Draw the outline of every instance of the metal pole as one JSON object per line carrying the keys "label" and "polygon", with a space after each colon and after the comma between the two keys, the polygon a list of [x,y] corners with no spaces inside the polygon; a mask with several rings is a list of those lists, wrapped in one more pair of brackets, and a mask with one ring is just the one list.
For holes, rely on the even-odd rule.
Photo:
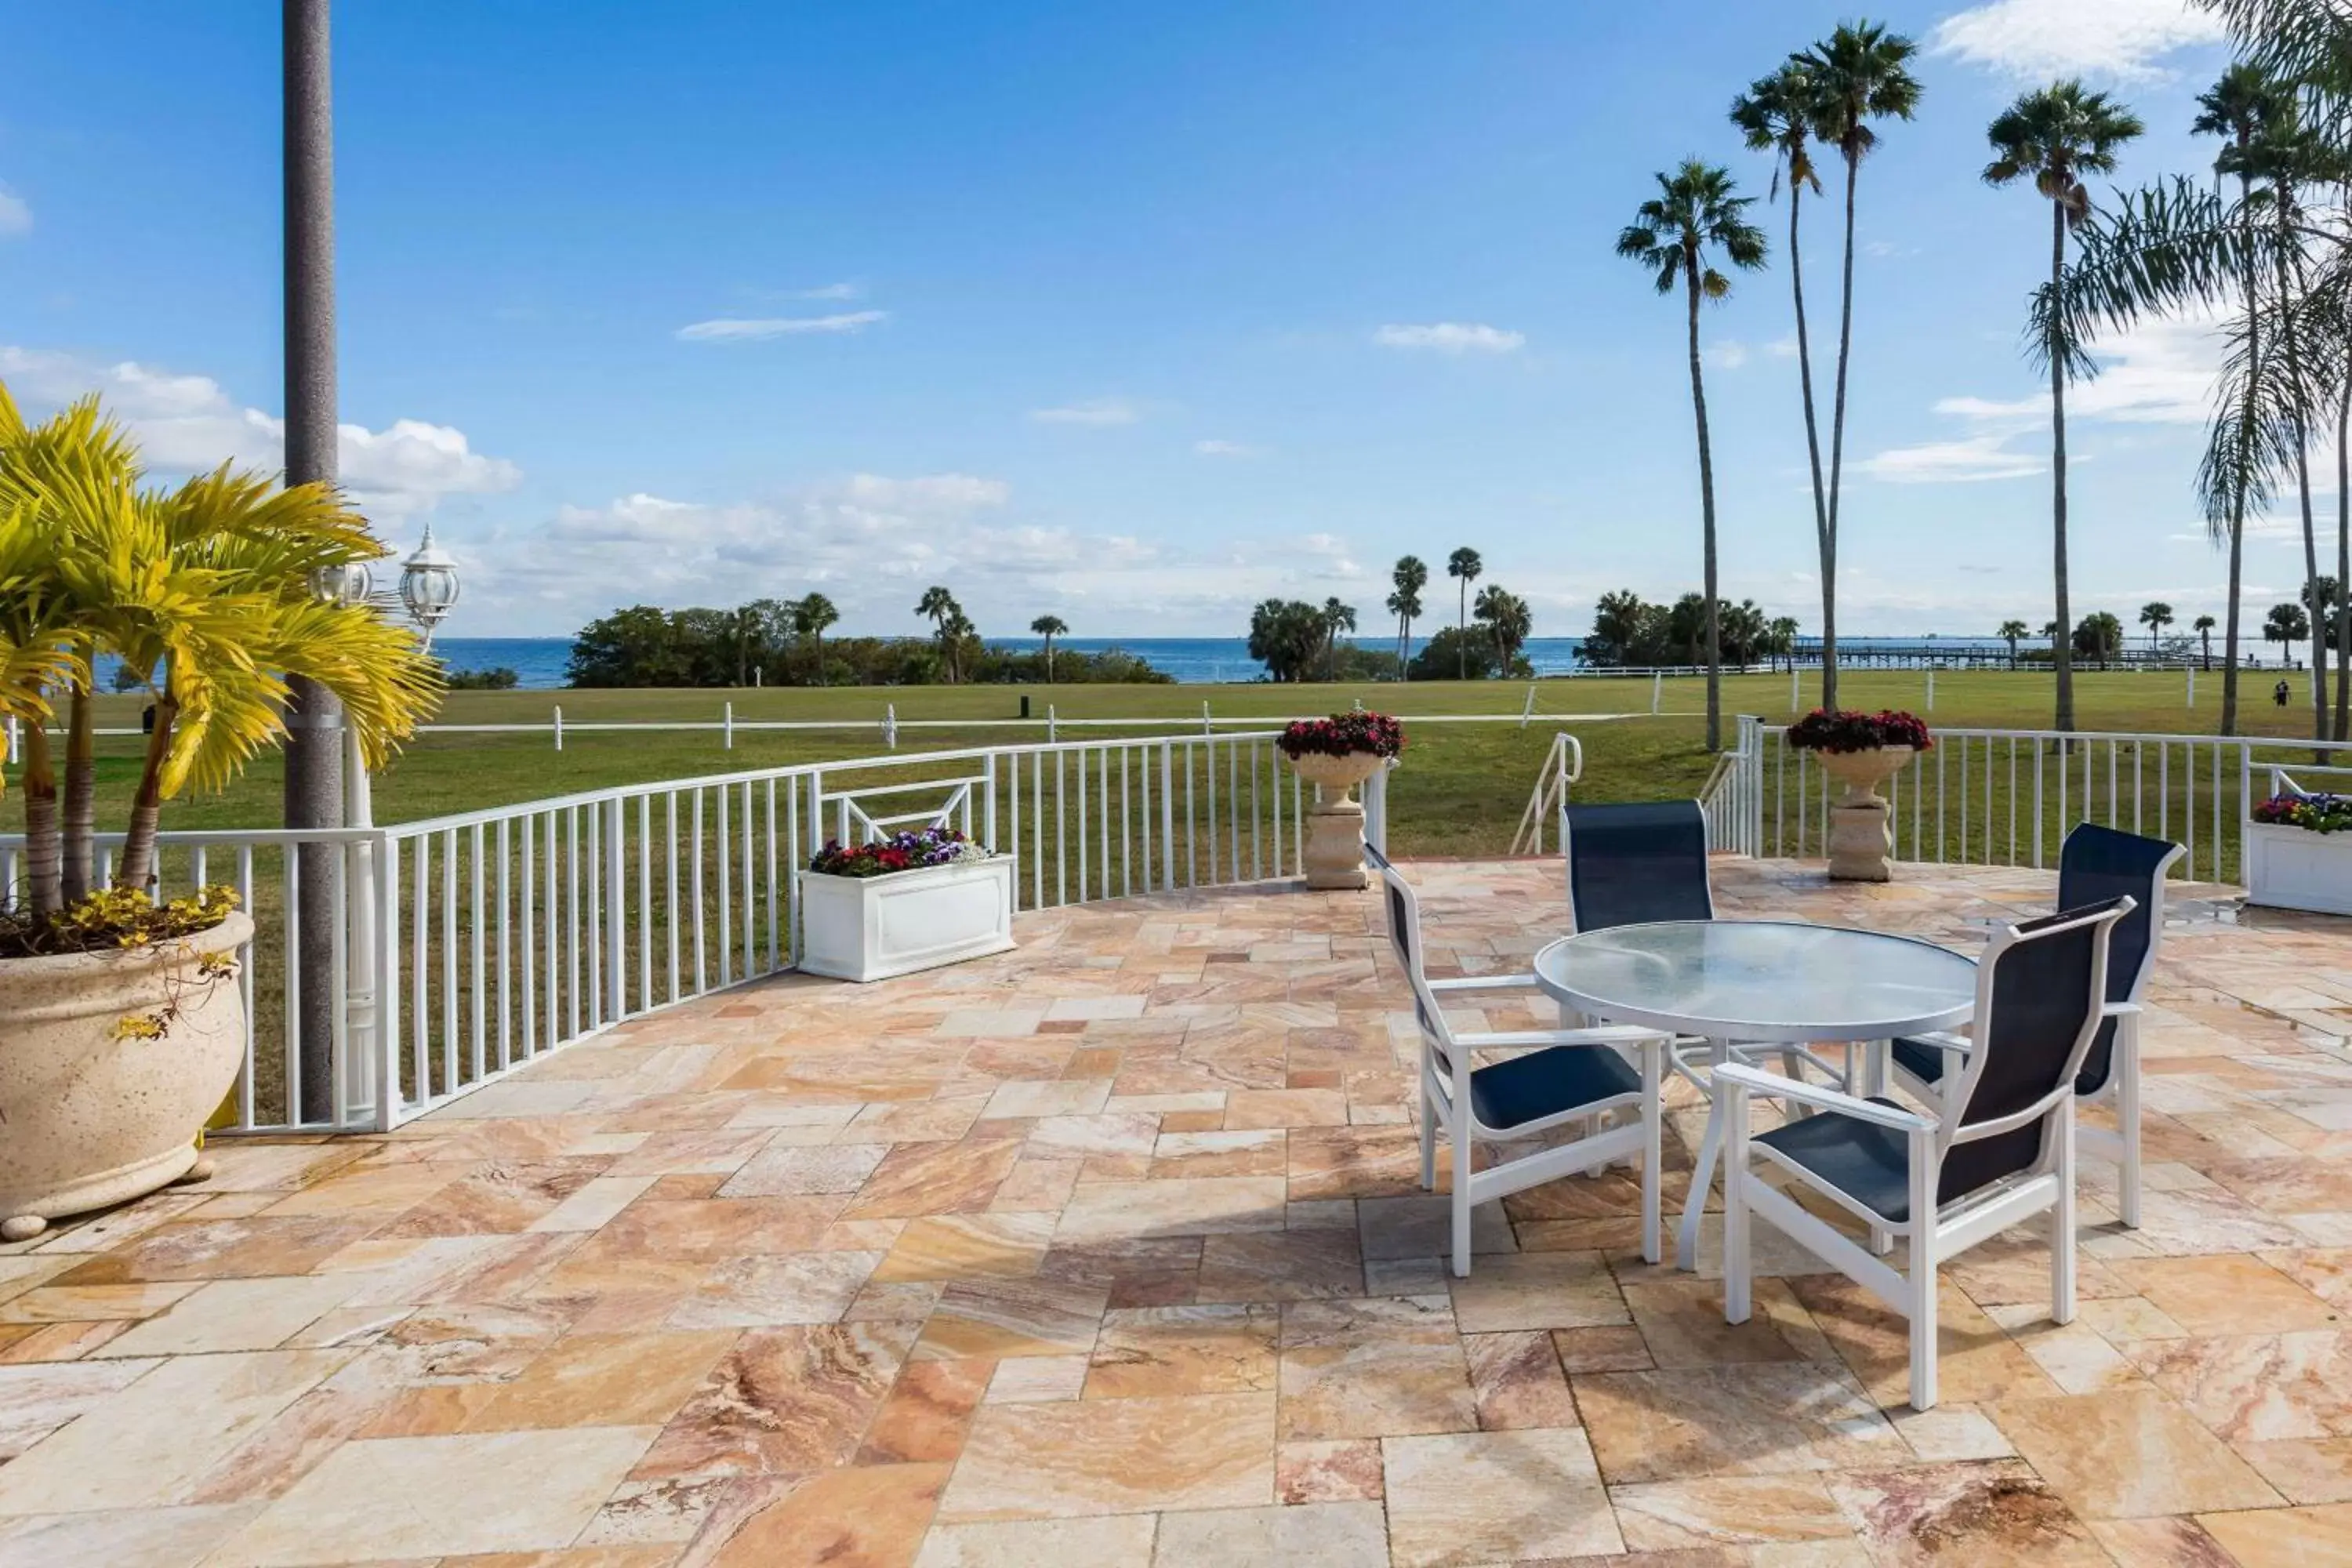
{"label": "metal pole", "polygon": [[[328,0],[283,0],[283,111],[285,479],[289,486],[337,480],[337,404],[333,268],[331,79]],[[300,901],[293,911],[301,970],[298,1019],[302,1121],[320,1121],[334,1118],[334,1018],[341,1002],[331,986],[335,926],[333,846],[306,846],[299,849]],[[335,827],[343,822],[343,740],[341,710],[331,694],[305,678],[290,679],[284,772],[284,824],[290,828]]]}

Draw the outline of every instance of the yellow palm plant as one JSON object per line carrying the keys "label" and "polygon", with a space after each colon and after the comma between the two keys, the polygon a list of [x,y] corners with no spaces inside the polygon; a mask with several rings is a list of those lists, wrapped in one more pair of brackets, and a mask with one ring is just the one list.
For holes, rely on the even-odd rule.
{"label": "yellow palm plant", "polygon": [[[116,875],[117,889],[143,891],[152,879],[161,805],[187,789],[216,790],[283,735],[288,677],[307,676],[341,700],[369,766],[383,763],[437,699],[441,677],[413,635],[362,606],[320,602],[310,587],[320,571],[375,559],[386,552],[358,513],[332,488],[312,485],[278,490],[268,479],[223,468],[166,491],[139,486],[134,468],[84,463],[55,465],[24,483],[27,500],[0,520],[0,639],[17,632],[30,670],[16,700],[34,718],[51,712],[60,693],[68,708],[68,746],[88,729],[94,659],[111,653],[155,691],[155,711]],[[90,831],[68,815],[50,828],[56,850],[33,844],[35,913],[60,909],[72,889],[62,880],[45,895],[39,866],[89,864]],[[12,627],[7,575],[12,559],[26,584]],[[32,800],[35,755],[27,755],[28,807]]]}

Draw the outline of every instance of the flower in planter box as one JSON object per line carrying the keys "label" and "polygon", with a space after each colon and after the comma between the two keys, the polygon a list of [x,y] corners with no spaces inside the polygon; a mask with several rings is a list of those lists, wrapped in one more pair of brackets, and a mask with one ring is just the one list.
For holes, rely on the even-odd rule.
{"label": "flower in planter box", "polygon": [[1786,738],[1790,747],[1842,754],[1904,745],[1917,751],[1931,750],[1935,742],[1926,722],[1909,711],[1884,710],[1874,714],[1857,710],[1815,710],[1787,728]]}
{"label": "flower in planter box", "polygon": [[1340,756],[1367,755],[1386,759],[1399,757],[1407,743],[1401,721],[1391,715],[1353,710],[1325,719],[1296,721],[1286,726],[1276,743],[1293,762],[1305,755]]}
{"label": "flower in planter box", "polygon": [[2352,796],[2326,794],[2310,795],[2282,794],[2254,805],[2251,814],[2256,823],[2291,826],[2323,834],[2352,830]]}
{"label": "flower in planter box", "polygon": [[818,874],[852,878],[869,878],[991,858],[992,851],[954,828],[929,827],[905,831],[851,847],[831,840],[810,860],[808,869]]}

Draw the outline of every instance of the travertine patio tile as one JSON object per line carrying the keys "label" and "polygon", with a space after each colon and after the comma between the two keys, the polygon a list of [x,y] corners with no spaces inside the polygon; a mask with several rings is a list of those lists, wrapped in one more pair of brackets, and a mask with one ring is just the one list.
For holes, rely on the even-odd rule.
{"label": "travertine patio tile", "polygon": [[1274,1502],[1274,1394],[1231,1394],[1168,1398],[1085,1400],[1050,1404],[983,1405],[973,1419],[963,1453],[940,1504],[941,1521],[1052,1517],[1172,1509],[1254,1508]]}
{"label": "travertine patio tile", "polygon": [[1281,1178],[1232,1177],[1081,1183],[1062,1213],[1056,1237],[1075,1242],[1126,1235],[1184,1236],[1283,1229],[1286,1192]]}
{"label": "travertine patio tile", "polygon": [[1854,1526],[1843,1512],[1819,1474],[1718,1477],[1612,1487],[1608,1493],[1630,1552],[1666,1552],[1778,1542],[1844,1541],[1854,1535]]}
{"label": "travertine patio tile", "polygon": [[2352,1562],[2352,1505],[2331,1505],[2261,1512],[2209,1513],[2199,1516],[2199,1524],[2240,1563],[2251,1564],[2338,1564]]}
{"label": "travertine patio tile", "polygon": [[876,1279],[885,1282],[929,1279],[953,1280],[979,1276],[1024,1277],[1038,1273],[1053,1238],[1055,1220],[1051,1213],[1022,1212],[942,1215],[913,1220],[901,1231],[875,1271]]}
{"label": "travertine patio tile", "polygon": [[2127,1518],[2272,1507],[2282,1500],[2256,1472],[2168,1396],[2153,1388],[1999,1402],[1990,1411],[2027,1462],[2085,1518]]}
{"label": "travertine patio tile", "polygon": [[1038,1568],[1039,1564],[1149,1565],[1159,1522],[1156,1514],[1133,1514],[1109,1517],[934,1525],[915,1561],[915,1568]]}
{"label": "travertine patio tile", "polygon": [[[345,1444],[215,1552],[207,1568],[288,1568],[359,1561],[357,1550],[384,1560],[451,1554],[551,1551],[569,1545],[653,1437],[651,1427],[591,1426],[568,1429],[358,1441]],[[485,1486],[487,1477],[531,1477],[529,1486]]]}
{"label": "travertine patio tile", "polygon": [[1382,1444],[1391,1556],[1400,1568],[1438,1564],[1532,1561],[1621,1552],[1625,1546],[1583,1432],[1568,1429],[1388,1437]]}
{"label": "travertine patio tile", "polygon": [[1282,1435],[1285,1441],[1475,1430],[1479,1422],[1466,1360],[1448,1302],[1443,1297],[1298,1302],[1283,1308],[1281,1351]]}
{"label": "travertine patio tile", "polygon": [[1572,1377],[1571,1384],[1603,1473],[1612,1485],[1720,1475],[1780,1474],[1898,1463],[1906,1452],[1894,1428],[1842,1368],[1817,1363],[1756,1363]]}
{"label": "travertine patio tile", "polygon": [[1270,1306],[1184,1306],[1115,1310],[1106,1314],[1085,1383],[1085,1398],[1107,1398],[1269,1391],[1277,1385],[1280,1310]]}
{"label": "travertine patio tile", "polygon": [[1454,1316],[1464,1334],[1600,1326],[1630,1321],[1630,1310],[1601,1253],[1547,1252],[1488,1258],[1476,1261],[1469,1278],[1453,1279],[1451,1289]]}
{"label": "travertine patio tile", "polygon": [[366,1281],[360,1274],[209,1280],[157,1316],[146,1320],[94,1353],[110,1357],[273,1349],[355,1294]]}
{"label": "travertine patio tile", "polygon": [[853,1323],[746,1331],[656,1439],[635,1469],[640,1477],[731,1474],[804,1474],[848,1460],[903,1366],[916,1330],[911,1324]]}
{"label": "travertine patio tile", "polygon": [[1239,1510],[1171,1512],[1162,1515],[1151,1568],[1388,1568],[1389,1552],[1385,1523],[1380,1504],[1358,1501]]}
{"label": "travertine patio tile", "polygon": [[1874,1562],[1899,1568],[1948,1562],[2028,1562],[2054,1568],[2103,1568],[2109,1557],[2084,1521],[2022,1462],[2000,1461],[1986,1464],[1938,1466],[1830,1476],[1827,1487],[1868,1543]]}
{"label": "travertine patio tile", "polygon": [[671,1329],[722,1329],[834,1322],[844,1319],[885,1255],[874,1251],[841,1250],[792,1255],[759,1255],[732,1258],[712,1266],[700,1287],[673,1308],[663,1321]]}
{"label": "travertine patio tile", "polygon": [[950,1470],[945,1464],[900,1464],[832,1470],[779,1489],[780,1496],[753,1510],[707,1552],[699,1542],[696,1552],[713,1568],[770,1568],[787,1563],[884,1564],[911,1563],[923,1540]]}
{"label": "travertine patio tile", "polygon": [[0,1462],[11,1458],[157,1367],[158,1361],[131,1362],[100,1361],[26,1364],[0,1367]]}
{"label": "travertine patio tile", "polygon": [[38,1516],[0,1521],[0,1568],[60,1568],[74,1563],[107,1568],[187,1568],[205,1560],[213,1549],[257,1514],[264,1505],[253,1502]]}

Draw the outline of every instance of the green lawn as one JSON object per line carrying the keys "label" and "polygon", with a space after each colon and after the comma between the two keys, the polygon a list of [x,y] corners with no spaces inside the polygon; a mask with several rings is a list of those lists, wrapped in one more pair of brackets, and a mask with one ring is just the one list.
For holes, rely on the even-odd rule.
{"label": "green lawn", "polygon": [[[882,753],[880,722],[887,704],[901,721],[947,721],[950,728],[901,730],[901,752],[1041,741],[1044,729],[982,726],[1017,717],[1023,689],[990,688],[451,693],[440,722],[545,724],[559,705],[568,725],[624,721],[716,723],[730,700],[739,720],[836,721],[855,729],[740,732],[730,752],[718,731],[569,732],[560,753],[548,734],[424,734],[377,782],[379,820],[410,820],[616,784]],[[1494,854],[1507,847],[1553,732],[1568,729],[1585,747],[1584,799],[1664,798],[1694,793],[1712,766],[1702,742],[1703,680],[1667,679],[1659,692],[1663,715],[1651,717],[1652,681],[1645,678],[1538,681],[1532,723],[1410,724],[1411,753],[1392,783],[1391,828],[1402,853]],[[1196,729],[1204,700],[1220,719],[1318,713],[1361,703],[1407,716],[1470,713],[1518,716],[1528,698],[1527,682],[1029,688],[1033,716],[1162,718],[1171,731]],[[2182,673],[2085,673],[2076,677],[2080,729],[2210,734],[2219,723],[2220,674],[2200,675],[2192,710]],[[2052,684],[2044,674],[1940,673],[1930,722],[1941,727],[2020,728],[2048,723]],[[174,804],[167,826],[268,826],[277,820],[280,771],[271,756],[224,795]],[[1846,706],[1926,708],[1925,673],[1861,671],[1843,676]],[[2309,731],[2307,708],[2271,706],[2268,672],[2247,676],[2242,728],[2286,739]],[[1726,680],[1725,710],[1783,721],[1790,715],[1788,676],[1739,676]],[[130,792],[137,743],[119,737],[102,742],[101,801],[111,826]],[[107,699],[102,724],[134,725],[138,700]],[[1151,730],[1064,729],[1064,739],[1132,737]],[[15,791],[0,798],[0,831],[22,826]],[[1819,678],[1805,677],[1803,701],[1814,700]]]}

